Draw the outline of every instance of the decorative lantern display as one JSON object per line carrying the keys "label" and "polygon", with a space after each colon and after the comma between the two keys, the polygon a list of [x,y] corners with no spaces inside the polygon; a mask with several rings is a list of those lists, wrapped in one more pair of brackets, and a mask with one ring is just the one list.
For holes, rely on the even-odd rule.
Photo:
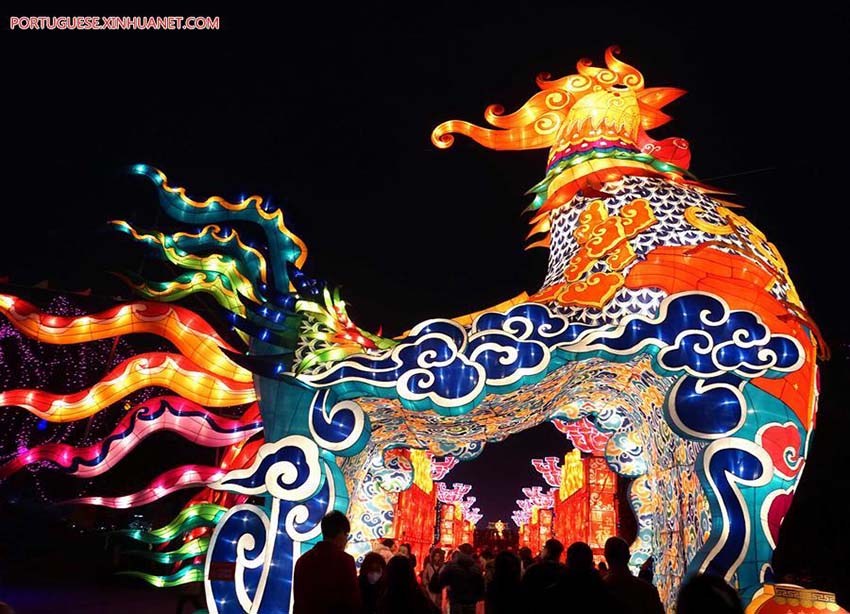
{"label": "decorative lantern display", "polygon": [[437,500],[437,490],[431,477],[431,461],[422,450],[404,451],[402,453],[409,457],[413,466],[414,476],[413,485],[399,493],[394,509],[393,534],[398,542],[410,544],[412,553],[416,556],[417,565],[421,568],[427,558],[433,543],[436,518],[435,511]]}
{"label": "decorative lantern display", "polygon": [[[352,528],[348,551],[360,558],[378,538],[402,531],[401,539],[425,541],[434,497],[440,502],[440,543],[458,544],[470,536],[477,508],[461,508],[466,492],[427,484],[457,462],[477,457],[485,445],[549,420],[592,457],[565,457],[561,480],[555,483],[555,465],[543,459],[541,473],[552,488],[553,510],[529,501],[515,516],[524,543],[539,547],[544,528],[565,542],[581,538],[598,550],[616,526],[615,475],[631,478],[628,497],[638,525],[630,563],[633,569],[653,557],[655,581],[665,605],[673,606],[682,578],[701,571],[733,580],[747,603],[773,580],[771,556],[804,466],[818,408],[818,358],[829,354],[777,248],[717,189],[698,181],[690,170],[690,145],[676,136],[657,140],[648,133],[671,120],[661,109],[685,93],[673,87],[648,87],[642,73],[607,49],[602,67],[581,59],[574,74],[538,77],[535,91],[515,113],[491,104],[484,113],[488,129],[460,120],[445,121],[431,132],[434,145],[445,150],[459,134],[494,150],[547,149],[542,179],[531,188],[529,247],[549,249],[549,264],[538,289],[464,316],[426,319],[394,339],[362,329],[353,322],[338,289],[305,273],[306,244],[287,227],[282,210],[261,197],[195,199],[153,167],[139,163],[131,171],[151,181],[164,214],[185,228],[175,232],[143,231],[122,220],[112,226],[175,267],[173,279],[124,278],[141,299],[84,316],[49,313],[18,297],[0,293],[0,317],[35,344],[81,344],[141,333],[162,337],[169,349],[124,357],[97,381],[66,392],[4,377],[0,408],[58,425],[85,420],[148,390],[163,398],[130,403],[104,439],[55,445],[22,440],[0,474],[51,468],[76,476],[93,476],[111,468],[150,432],[171,430],[197,445],[221,448],[217,466],[190,464],[168,470],[148,484],[111,496],[85,495],[76,504],[122,508],[148,504],[188,489],[196,489],[172,524],[150,530],[128,529],[125,540],[157,545],[157,571],[135,574],[158,587],[203,581],[209,614],[284,614],[289,611],[296,560],[321,539],[321,518],[333,509],[349,514]],[[208,297],[219,331],[199,314],[171,303],[200,294]]]}
{"label": "decorative lantern display", "polygon": [[823,591],[808,590],[795,585],[781,584],[767,584],[757,592],[752,602],[746,610],[746,614],[847,614],[846,610],[840,607],[835,600],[835,594]]}
{"label": "decorative lantern display", "polygon": [[441,505],[439,516],[441,518],[439,543],[445,547],[454,548],[464,543],[472,543],[476,523],[483,517],[478,507],[473,507],[477,497],[466,497],[472,488],[468,484],[454,483],[451,489],[447,488],[443,482],[438,483],[437,498]]}
{"label": "decorative lantern display", "polygon": [[439,542],[442,547],[447,548],[454,548],[460,543],[457,539],[455,533],[455,524],[456,508],[455,504],[448,504],[444,503],[440,505],[440,537]]}
{"label": "decorative lantern display", "polygon": [[562,483],[556,499],[554,511],[554,533],[557,538],[567,545],[576,541],[588,543],[593,551],[596,559],[600,561],[604,553],[604,544],[608,538],[617,535],[617,510],[616,506],[617,486],[616,474],[608,467],[605,458],[593,456],[583,458],[577,448],[566,455]]}

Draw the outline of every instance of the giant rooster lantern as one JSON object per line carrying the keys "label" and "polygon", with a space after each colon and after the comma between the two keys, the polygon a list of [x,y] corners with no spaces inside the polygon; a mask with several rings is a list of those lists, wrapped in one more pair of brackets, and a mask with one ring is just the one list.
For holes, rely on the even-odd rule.
{"label": "giant rooster lantern", "polygon": [[[605,68],[582,59],[573,75],[537,78],[538,92],[512,114],[495,105],[484,112],[489,129],[454,119],[437,126],[431,138],[438,148],[449,148],[457,134],[496,150],[548,149],[544,178],[532,188],[530,245],[549,249],[549,266],[539,290],[463,317],[430,319],[394,340],[358,328],[336,289],[302,272],[308,249],[285,225],[282,211],[256,196],[233,203],[218,197],[196,200],[150,165],[133,167],[154,184],[164,213],[196,230],[171,234],[139,229],[119,220],[114,226],[186,272],[171,281],[127,280],[146,299],[81,318],[50,315],[14,296],[0,295],[0,311],[21,333],[44,343],[78,343],[140,332],[165,336],[175,350],[131,357],[90,388],[69,395],[21,388],[0,393],[3,411],[28,411],[50,422],[81,421],[143,387],[159,386],[171,392],[129,409],[111,437],[87,449],[56,445],[22,449],[2,474],[44,461],[75,477],[105,472],[157,428],[175,431],[201,445],[224,447],[221,466],[181,466],[163,475],[143,491],[116,497],[86,497],[80,504],[121,507],[145,504],[180,489],[203,487],[169,526],[128,536],[157,546],[169,573],[147,579],[165,585],[203,579],[210,613],[274,614],[290,610],[293,563],[320,538],[319,520],[330,510],[342,510],[353,520],[349,551],[358,556],[393,526],[393,503],[415,480],[413,465],[391,450],[402,447],[467,460],[487,444],[546,421],[588,421],[607,438],[603,454],[611,471],[631,480],[629,499],[639,527],[630,562],[636,567],[652,556],[660,595],[671,604],[683,579],[696,571],[723,576],[749,599],[772,578],[771,555],[803,468],[817,407],[817,359],[827,351],[776,247],[715,188],[700,183],[688,170],[691,150],[682,138],[653,139],[649,132],[670,120],[661,109],[685,92],[669,87],[647,87],[642,73],[617,58],[613,47],[605,52]],[[197,314],[172,302],[195,293],[211,294],[234,331],[229,341]],[[239,230],[252,224],[263,230],[265,245],[248,244]],[[244,407],[239,418],[220,417],[225,407]]]}

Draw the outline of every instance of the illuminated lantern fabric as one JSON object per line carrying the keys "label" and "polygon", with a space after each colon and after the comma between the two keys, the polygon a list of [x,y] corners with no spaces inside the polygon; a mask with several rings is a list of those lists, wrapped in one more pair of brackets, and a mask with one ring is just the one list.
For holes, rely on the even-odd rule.
{"label": "illuminated lantern fabric", "polygon": [[435,481],[440,481],[444,479],[450,470],[458,464],[458,459],[452,456],[447,456],[441,460],[436,459],[431,452],[426,452],[431,462],[431,478]]}
{"label": "illuminated lantern fabric", "polygon": [[545,545],[547,540],[553,537],[553,513],[551,509],[541,509],[538,512],[538,533],[539,535],[538,542],[541,546]]}
{"label": "illuminated lantern fabric", "polygon": [[581,420],[568,421],[556,419],[552,421],[556,428],[566,435],[567,437],[578,450],[589,454],[603,454],[608,441],[610,438],[610,433],[605,433],[599,430],[586,418],[579,419]]}
{"label": "illuminated lantern fabric", "polygon": [[604,552],[604,544],[608,538],[617,535],[617,510],[616,506],[617,484],[616,475],[608,468],[606,460],[601,457],[592,457],[582,458],[578,449],[566,454],[564,465],[561,488],[555,499],[553,530],[556,538],[567,544],[579,541],[587,543],[599,558]]}
{"label": "illuminated lantern fabric", "polygon": [[440,538],[439,542],[442,547],[451,548],[458,546],[455,536],[455,505],[444,503],[440,505]]}
{"label": "illuminated lantern fabric", "polygon": [[562,472],[561,481],[559,489],[559,496],[561,500],[567,499],[584,487],[587,482],[585,462],[582,458],[581,454],[578,450],[574,450],[566,454]]}
{"label": "illuminated lantern fabric", "polygon": [[589,508],[583,490],[556,505],[555,512],[554,533],[556,538],[566,544],[570,544],[579,541],[587,541],[587,529],[589,521]]}
{"label": "illuminated lantern fabric", "polygon": [[394,534],[399,543],[410,543],[413,554],[417,556],[417,562],[424,562],[434,541],[434,527],[436,516],[435,508],[436,500],[433,492],[428,494],[415,485],[409,489],[399,493],[394,526]]}
{"label": "illuminated lantern fabric", "polygon": [[528,526],[528,522],[530,518],[524,519],[518,524],[518,548],[528,547],[529,531]]}
{"label": "illuminated lantern fabric", "polygon": [[466,497],[471,490],[471,485],[459,483],[453,483],[450,489],[443,483],[438,481],[436,499],[441,502],[440,515],[440,544],[445,547],[454,548],[464,543],[464,536],[473,529],[467,528],[469,514],[469,510],[475,501],[475,497]]}
{"label": "illuminated lantern fabric", "polygon": [[462,530],[461,543],[465,543],[472,544],[473,540],[474,526],[470,521],[464,521],[462,525],[463,529]]}
{"label": "illuminated lantern fabric", "polygon": [[[412,460],[393,450],[417,450],[462,461],[478,456],[485,445],[550,419],[598,453],[603,446],[606,469],[631,480],[628,497],[638,525],[630,563],[635,567],[653,556],[658,590],[668,607],[674,603],[681,579],[693,572],[708,572],[734,581],[747,601],[772,577],[770,559],[805,462],[817,407],[817,359],[828,352],[790,277],[788,266],[763,233],[690,173],[691,150],[683,138],[654,139],[648,132],[670,121],[662,108],[685,92],[671,87],[649,87],[640,71],[619,59],[610,47],[603,68],[581,59],[574,75],[538,78],[536,92],[513,114],[494,104],[484,111],[488,129],[455,119],[436,126],[431,141],[447,149],[457,133],[496,150],[548,149],[541,180],[531,188],[529,246],[549,249],[549,264],[540,288],[461,317],[426,319],[395,340],[363,330],[352,321],[339,291],[303,272],[307,247],[285,224],[282,210],[256,195],[233,202],[216,196],[197,201],[149,165],[132,167],[154,184],[162,209],[173,220],[196,230],[171,234],[143,231],[119,220],[114,227],[181,270],[169,281],[126,278],[146,300],[83,320],[56,321],[9,295],[0,296],[1,313],[24,334],[52,344],[149,331],[172,340],[176,350],[128,358],[92,387],[70,394],[24,388],[0,392],[2,411],[26,411],[51,422],[73,421],[92,416],[131,392],[155,385],[208,410],[258,404],[263,435],[227,446],[228,467],[184,469],[187,476],[170,474],[127,503],[144,502],[183,487],[203,487],[188,506],[214,502],[225,508],[207,542],[195,542],[199,555],[151,581],[164,586],[204,578],[209,614],[284,614],[289,608],[294,561],[320,538],[320,520],[331,508],[351,514],[350,551],[359,558],[374,540],[392,532],[397,500],[417,482]],[[242,345],[229,345],[198,315],[169,305],[197,292],[208,294]],[[587,522],[610,526],[605,506],[587,507]],[[248,244],[232,225],[253,225],[263,245]],[[453,542],[464,539],[460,499],[454,502]],[[606,490],[588,473],[578,491]],[[600,434],[574,432],[584,419]],[[245,504],[246,497],[262,497],[263,504]]]}
{"label": "illuminated lantern fabric", "polygon": [[536,507],[543,509],[551,509],[554,505],[554,494],[557,489],[552,489],[544,493],[540,486],[537,487],[527,487],[522,489],[523,493],[530,502]]}
{"label": "illuminated lantern fabric", "polygon": [[[50,442],[39,445],[19,445],[16,457],[0,467],[0,480],[22,469],[50,461],[52,467],[78,479],[98,476],[110,470],[150,435],[166,429],[197,445],[221,449],[221,465],[216,467],[188,464],[167,470],[139,490],[130,489],[116,496],[85,495],[63,503],[124,509],[149,504],[176,492],[207,486],[222,477],[228,469],[250,462],[243,452],[257,449],[246,442],[262,431],[263,425],[253,388],[253,374],[232,361],[226,354],[234,349],[211,327],[186,308],[150,302],[132,302],[93,314],[70,316],[41,311],[36,305],[12,295],[0,293],[0,315],[20,333],[41,345],[83,345],[83,353],[94,343],[106,341],[115,349],[127,334],[144,333],[156,335],[171,343],[177,352],[146,352],[119,361],[105,376],[103,363],[99,368],[102,380],[77,392],[59,395],[46,390],[26,389],[0,391],[0,405],[16,405],[49,422],[68,424],[84,418],[103,419],[98,414],[123,408],[124,414],[108,434],[86,445]],[[175,523],[150,531],[125,531],[128,539],[161,545],[157,553],[136,550],[139,546],[125,540],[122,546],[138,560],[147,558],[163,568],[161,573],[124,572],[161,587],[203,580],[203,560],[213,528],[228,507],[245,501],[242,496],[203,489],[189,500]],[[51,367],[65,380],[73,381],[80,364],[70,363]],[[130,402],[154,385],[168,388],[176,394],[155,396],[143,394],[141,402]],[[37,370],[45,373],[46,365]]]}
{"label": "illuminated lantern fabric", "polygon": [[532,466],[541,474],[548,485],[552,487],[559,487],[561,482],[561,469],[558,457],[547,457],[544,459],[531,459]]}
{"label": "illuminated lantern fabric", "polygon": [[466,530],[466,524],[463,517],[463,513],[460,505],[454,505],[454,514],[453,533],[452,537],[453,543],[456,547],[464,543],[464,538]]}
{"label": "illuminated lantern fabric", "polygon": [[430,461],[422,451],[405,452],[412,457],[414,470],[414,484],[409,488],[400,492],[394,510],[393,534],[399,543],[409,543],[420,568],[427,558],[434,540],[434,532],[436,519],[437,489],[431,479],[431,470]]}
{"label": "illuminated lantern fabric", "polygon": [[525,525],[526,525],[530,518],[530,511],[519,510],[515,510],[512,514],[512,519],[516,526],[521,529]]}
{"label": "illuminated lantern fabric", "polygon": [[780,584],[774,585],[768,584],[758,591],[750,605],[746,610],[746,614],[820,614],[825,613],[846,614],[846,610],[837,605],[834,594],[822,591],[809,590],[793,585]]}
{"label": "illuminated lantern fabric", "polygon": [[616,475],[608,469],[606,462],[603,458],[595,457],[589,457],[587,461],[589,508],[590,517],[588,543],[595,552],[600,555],[604,553],[604,543],[610,537],[616,535],[617,527],[616,498],[617,486]]}
{"label": "illuminated lantern fabric", "polygon": [[439,482],[437,484],[438,488],[437,497],[440,502],[450,504],[460,503],[471,489],[471,485],[468,485],[460,483],[453,483],[452,488],[448,488],[445,483]]}
{"label": "illuminated lantern fabric", "polygon": [[262,424],[256,404],[248,409],[238,421],[217,416],[205,408],[180,397],[161,396],[153,398],[132,408],[104,441],[82,448],[64,444],[50,444],[19,450],[18,457],[0,467],[0,478],[4,478],[25,466],[44,461],[51,461],[71,475],[78,477],[90,477],[100,475],[116,464],[145,438],[160,430],[167,430],[180,433],[184,438],[196,444],[211,447],[223,447],[240,442],[262,430]]}
{"label": "illuminated lantern fabric", "polygon": [[475,527],[479,521],[483,518],[483,514],[479,513],[479,508],[473,508],[472,512],[467,516],[467,520],[474,532]]}
{"label": "illuminated lantern fabric", "polygon": [[532,506],[529,520],[526,526],[528,527],[528,539],[527,546],[536,554],[541,551],[540,530],[540,510],[536,506]]}

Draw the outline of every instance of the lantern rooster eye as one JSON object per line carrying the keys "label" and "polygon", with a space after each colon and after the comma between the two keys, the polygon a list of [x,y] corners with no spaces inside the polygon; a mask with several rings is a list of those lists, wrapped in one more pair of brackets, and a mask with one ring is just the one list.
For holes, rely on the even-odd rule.
{"label": "lantern rooster eye", "polygon": [[630,88],[626,85],[622,84],[615,84],[611,86],[611,89],[617,91],[628,91],[629,89]]}

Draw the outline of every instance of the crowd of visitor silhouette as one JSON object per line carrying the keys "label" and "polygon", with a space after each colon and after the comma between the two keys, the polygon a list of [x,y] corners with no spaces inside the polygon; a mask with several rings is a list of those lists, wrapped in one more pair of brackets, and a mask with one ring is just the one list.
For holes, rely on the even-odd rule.
{"label": "crowd of visitor silhouette", "polygon": [[[358,575],[353,557],[344,551],[351,525],[343,513],[335,511],[325,516],[321,524],[323,540],[297,560],[293,580],[294,602],[293,614],[479,614],[488,614],[559,613],[630,614],[665,614],[657,589],[651,583],[632,574],[628,565],[630,553],[628,544],[618,536],[607,539],[604,551],[605,561],[595,565],[592,549],[584,542],[575,542],[566,549],[566,563],[562,562],[564,545],[556,539],[549,539],[536,559],[528,548],[521,548],[517,554],[507,549],[495,555],[487,550],[478,555],[470,544],[461,544],[447,561],[442,548],[433,548],[418,578],[416,560],[407,544],[397,545],[393,539],[385,539],[363,559]],[[738,593],[720,578],[697,574],[681,587],[677,602],[677,614],[744,614]]]}

